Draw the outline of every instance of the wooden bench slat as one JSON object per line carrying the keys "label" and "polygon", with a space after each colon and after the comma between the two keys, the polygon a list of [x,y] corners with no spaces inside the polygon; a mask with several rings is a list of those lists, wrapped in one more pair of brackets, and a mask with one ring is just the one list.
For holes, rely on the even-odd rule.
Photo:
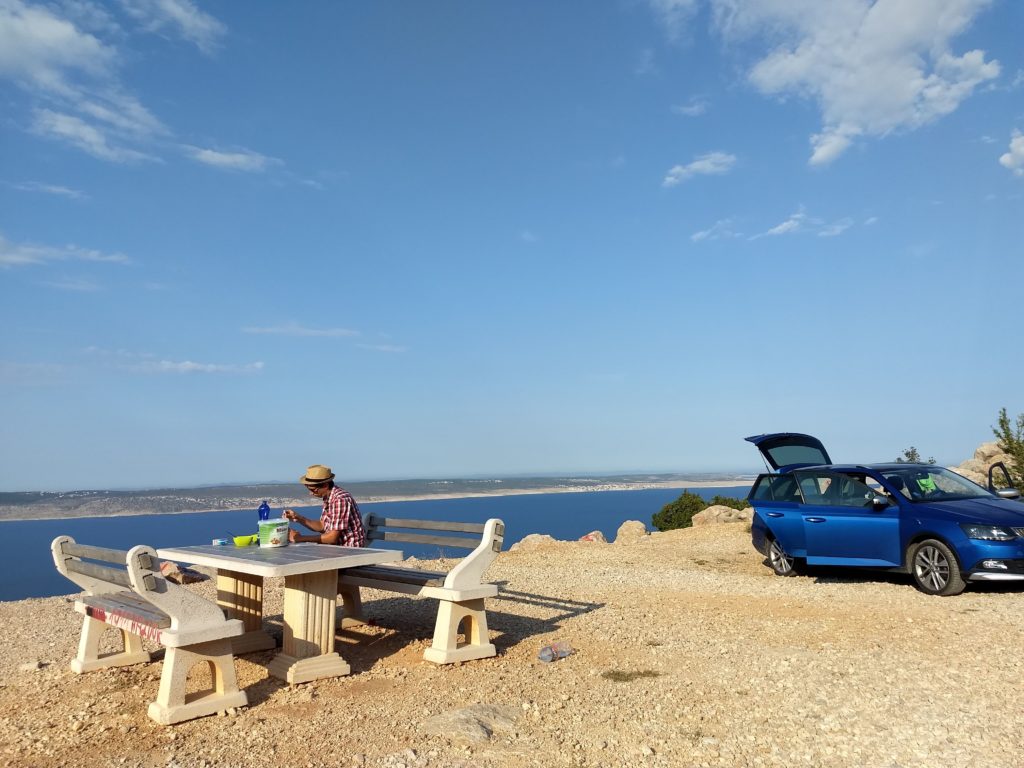
{"label": "wooden bench slat", "polygon": [[412,584],[422,586],[443,586],[446,574],[438,572],[433,572],[396,568],[387,568],[376,566],[367,566],[347,569],[343,571],[343,575],[349,576],[383,580],[397,583]]}
{"label": "wooden bench slat", "polygon": [[482,534],[484,530],[484,524],[443,521],[438,521],[383,517],[371,514],[369,521],[371,526],[442,531]]}
{"label": "wooden bench slat", "polygon": [[125,617],[143,624],[163,629],[171,626],[171,618],[151,606],[147,609],[140,606],[135,601],[125,598],[124,593],[115,593],[106,595],[86,595],[79,599],[81,603],[92,608],[98,609],[107,614],[113,614]]}
{"label": "wooden bench slat", "polygon": [[475,549],[480,543],[479,539],[474,539],[433,535],[387,531],[382,531],[378,529],[372,529],[367,533],[368,539],[410,543],[416,543],[470,549]]}

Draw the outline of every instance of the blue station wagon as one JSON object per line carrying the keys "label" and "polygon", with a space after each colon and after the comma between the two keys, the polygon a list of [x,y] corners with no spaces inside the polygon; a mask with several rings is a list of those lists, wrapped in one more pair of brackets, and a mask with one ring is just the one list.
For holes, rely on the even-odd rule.
{"label": "blue station wagon", "polygon": [[834,465],[821,442],[808,434],[776,433],[745,438],[757,447],[774,472],[759,475],[747,497],[753,509],[752,542],[776,574],[787,577],[804,571],[807,566],[854,566],[909,573],[920,590],[933,595],[958,595],[970,581],[1024,581],[1024,508],[1015,489],[988,490],[947,469],[929,464],[893,463],[861,465]]}

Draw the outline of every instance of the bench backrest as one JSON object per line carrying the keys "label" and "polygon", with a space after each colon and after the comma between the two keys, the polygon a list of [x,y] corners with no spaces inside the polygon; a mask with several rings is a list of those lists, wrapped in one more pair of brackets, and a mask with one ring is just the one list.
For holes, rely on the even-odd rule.
{"label": "bench backrest", "polygon": [[151,546],[138,545],[127,551],[79,544],[68,536],[59,536],[51,543],[51,550],[57,571],[78,585],[89,595],[100,595],[131,590],[171,618],[171,631],[178,631],[182,624],[191,625],[224,622],[224,614],[217,605],[165,579],[159,569],[160,562]]}
{"label": "bench backrest", "polygon": [[[473,523],[391,518],[368,513],[363,517],[369,543],[379,541],[417,543],[474,550],[448,573],[444,586],[448,588],[459,588],[480,584],[483,573],[501,550],[504,536],[504,524],[500,519],[492,518],[483,523]],[[473,534],[464,537],[454,534]]]}

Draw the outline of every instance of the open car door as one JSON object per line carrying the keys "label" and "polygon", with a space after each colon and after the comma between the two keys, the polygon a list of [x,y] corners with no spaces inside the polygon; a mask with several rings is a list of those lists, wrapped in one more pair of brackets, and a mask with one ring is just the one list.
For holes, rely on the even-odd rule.
{"label": "open car door", "polygon": [[816,438],[810,435],[799,433],[772,433],[747,437],[744,439],[754,444],[759,450],[767,463],[776,471],[783,472],[802,467],[827,465],[832,463],[830,458],[822,443]]}

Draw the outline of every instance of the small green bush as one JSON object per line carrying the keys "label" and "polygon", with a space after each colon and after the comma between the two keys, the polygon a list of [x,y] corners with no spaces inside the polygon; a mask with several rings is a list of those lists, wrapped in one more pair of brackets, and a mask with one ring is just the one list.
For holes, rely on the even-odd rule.
{"label": "small green bush", "polygon": [[998,427],[992,429],[1001,450],[1012,457],[1012,466],[1007,467],[1010,473],[1011,481],[1018,490],[1024,491],[1024,414],[1018,414],[1015,424],[1011,424],[1005,407],[1000,410],[998,420]]}
{"label": "small green bush", "polygon": [[658,531],[665,531],[688,527],[692,526],[692,517],[699,512],[703,511],[709,504],[704,498],[688,490],[684,490],[683,494],[674,501],[666,505],[658,512],[652,516],[652,524]]}

